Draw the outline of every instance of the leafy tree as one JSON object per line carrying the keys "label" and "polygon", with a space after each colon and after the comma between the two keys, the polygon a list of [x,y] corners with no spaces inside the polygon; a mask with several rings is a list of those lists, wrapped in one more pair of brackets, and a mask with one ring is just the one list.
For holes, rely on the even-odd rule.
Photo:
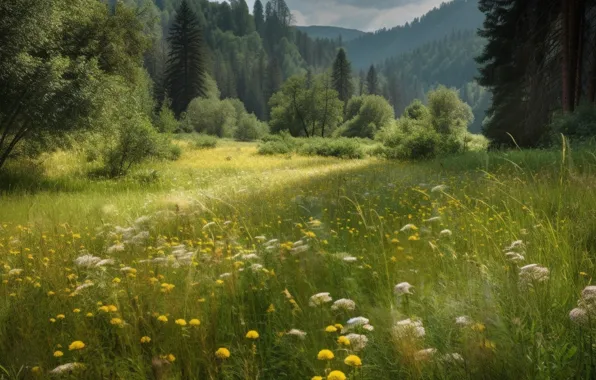
{"label": "leafy tree", "polygon": [[338,98],[337,92],[332,87],[330,76],[326,74],[321,74],[315,78],[311,86],[307,85],[307,79],[305,75],[291,77],[284,83],[280,91],[273,96],[270,101],[271,112],[270,127],[272,132],[288,131],[294,136],[312,137],[317,136],[330,136],[342,119],[343,104]]}
{"label": "leafy tree", "polygon": [[351,66],[350,62],[348,60],[344,49],[340,49],[333,64],[332,75],[334,89],[338,92],[339,98],[342,101],[346,104],[353,94],[353,90]]}
{"label": "leafy tree", "polygon": [[239,119],[238,124],[234,132],[234,138],[239,141],[252,141],[260,139],[268,133],[268,126],[264,123],[260,122],[254,114],[245,114]]}
{"label": "leafy tree", "polygon": [[186,109],[191,100],[199,96],[205,95],[205,79],[206,67],[204,57],[202,34],[197,17],[190,8],[186,0],[183,0],[178,10],[175,21],[171,28],[168,40],[170,44],[170,52],[168,56],[166,79],[168,94],[172,100],[172,109],[178,118]]}
{"label": "leafy tree", "polygon": [[189,105],[183,121],[186,130],[194,131],[200,133],[221,137],[232,137],[237,121],[237,110],[233,102],[229,100],[221,100],[213,98],[195,98]]}
{"label": "leafy tree", "polygon": [[428,121],[430,118],[430,111],[420,100],[416,99],[406,108],[403,114],[403,117],[409,119],[420,121]]}
{"label": "leafy tree", "polygon": [[247,35],[251,33],[255,30],[255,25],[254,21],[249,12],[248,6],[245,0],[232,0],[232,9],[234,20],[234,31],[236,35],[241,36]]}
{"label": "leafy tree", "polygon": [[262,35],[264,31],[264,26],[265,22],[263,5],[261,1],[262,0],[256,0],[253,7],[253,14],[255,27],[257,32]]}
{"label": "leafy tree", "polygon": [[447,88],[443,86],[439,86],[438,88],[428,93],[428,107],[430,114],[432,127],[439,133],[443,135],[461,135],[467,131],[467,127],[473,120],[473,114],[469,105],[463,102],[460,98],[457,90]]}
{"label": "leafy tree", "polygon": [[371,95],[378,95],[379,93],[379,80],[376,69],[374,65],[371,65],[368,72],[366,79],[367,89],[367,93]]}
{"label": "leafy tree", "polygon": [[373,138],[375,133],[391,124],[395,117],[393,107],[383,97],[375,95],[366,95],[352,98],[348,103],[346,111],[346,123],[339,128],[335,134],[339,136],[354,137]]}
{"label": "leafy tree", "polygon": [[178,123],[173,112],[170,107],[171,103],[170,98],[165,98],[157,116],[156,125],[157,129],[162,133],[171,133],[175,132],[178,128]]}

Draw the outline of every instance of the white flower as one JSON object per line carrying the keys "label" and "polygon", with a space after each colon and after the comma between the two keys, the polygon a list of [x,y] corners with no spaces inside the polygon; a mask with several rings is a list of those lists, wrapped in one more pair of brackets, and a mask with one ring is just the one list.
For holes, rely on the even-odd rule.
{"label": "white flower", "polygon": [[332,297],[330,297],[330,293],[326,292],[322,292],[314,295],[310,297],[309,304],[312,308],[313,307],[319,306],[332,301]]}
{"label": "white flower", "polygon": [[519,240],[512,242],[510,246],[506,248],[505,247],[505,251],[509,251],[525,247],[525,246],[522,240]]}
{"label": "white flower", "polygon": [[425,329],[423,326],[422,321],[418,320],[417,321],[413,321],[410,319],[400,321],[396,322],[393,328],[393,332],[397,339],[402,339],[408,337],[420,338],[425,336]]}
{"label": "white flower", "polygon": [[369,324],[365,324],[363,327],[363,329],[367,330],[368,331],[374,331],[374,327],[373,326]]}
{"label": "white flower", "polygon": [[451,354],[446,354],[441,357],[441,360],[452,363],[459,362],[463,362],[464,360],[462,356],[458,353],[449,353]]}
{"label": "white flower", "polygon": [[94,286],[94,283],[90,282],[86,283],[85,283],[79,286],[75,289],[74,294],[79,294],[81,290],[82,290],[86,288]]}
{"label": "white flower", "polygon": [[349,262],[353,262],[357,261],[357,258],[352,256],[347,256],[343,258],[343,261]]}
{"label": "white flower", "polygon": [[219,278],[227,278],[231,276],[231,273],[223,273],[219,275]]}
{"label": "white flower", "polygon": [[530,264],[520,268],[519,278],[521,283],[527,285],[533,282],[546,282],[549,278],[549,272],[548,268],[540,266],[537,264]]}
{"label": "white flower", "polygon": [[115,263],[113,259],[103,259],[101,260],[95,264],[95,267],[101,267],[109,265],[113,265]]}
{"label": "white flower", "polygon": [[266,239],[267,238],[263,235],[258,235],[260,236],[256,236],[255,239],[256,240],[261,241],[265,241]]}
{"label": "white flower", "polygon": [[456,317],[455,321],[456,325],[461,326],[459,327],[464,327],[468,326],[472,324],[472,320],[468,316],[464,315],[462,316]]}
{"label": "white flower", "polygon": [[134,221],[134,223],[135,225],[140,226],[148,224],[151,220],[151,217],[149,216],[142,216],[138,218]]}
{"label": "white flower", "polygon": [[270,240],[263,245],[270,246],[277,245],[279,242],[279,240],[277,239],[272,239]]}
{"label": "white flower", "polygon": [[304,340],[307,333],[301,330],[295,329],[291,329],[285,334],[295,336],[303,340]]}
{"label": "white flower", "polygon": [[254,264],[252,264],[250,268],[253,272],[257,272],[262,270],[263,269],[263,265],[256,263]]}
{"label": "white flower", "polygon": [[74,261],[75,264],[80,267],[84,267],[88,268],[95,265],[96,264],[101,260],[101,258],[94,256],[90,254],[86,254],[76,258]]}
{"label": "white flower", "polygon": [[429,222],[429,223],[433,222],[440,221],[441,217],[439,216],[434,216],[436,217],[432,217],[428,219],[424,220],[424,222]]}
{"label": "white flower", "polygon": [[244,260],[248,260],[259,259],[259,256],[254,253],[249,253],[251,254],[245,254],[240,257]]}
{"label": "white flower", "polygon": [[132,237],[131,242],[134,244],[141,244],[146,240],[148,239],[150,235],[148,231],[142,231],[136,235]]}
{"label": "white flower", "polygon": [[452,236],[452,231],[448,229],[445,229],[441,231],[440,234],[441,237],[447,237]]}
{"label": "white flower", "polygon": [[589,314],[585,309],[581,308],[575,308],[569,312],[569,317],[571,321],[579,325],[588,325],[590,320],[590,318]]}
{"label": "white flower", "polygon": [[412,294],[410,291],[410,290],[413,286],[407,282],[403,282],[398,284],[394,287],[394,292],[398,295],[408,294]]}
{"label": "white flower", "polygon": [[505,255],[507,259],[508,260],[515,263],[520,262],[525,260],[525,257],[522,255],[518,253],[514,252],[507,252]]}
{"label": "white flower", "polygon": [[424,349],[417,351],[414,355],[414,359],[418,361],[425,361],[429,360],[436,354],[437,350],[434,348],[427,348],[429,349]]}
{"label": "white flower", "polygon": [[308,245],[299,245],[299,246],[292,248],[291,251],[292,254],[296,254],[304,252],[308,250]]}
{"label": "white flower", "polygon": [[49,372],[52,374],[62,374],[71,372],[79,369],[83,369],[85,368],[84,364],[75,362],[71,363],[68,363],[58,366]]}
{"label": "white flower", "polygon": [[352,333],[345,336],[349,340],[351,349],[355,351],[360,351],[365,348],[368,343],[368,338],[364,335]]}
{"label": "white flower", "polygon": [[336,300],[331,307],[332,310],[343,310],[350,311],[355,310],[356,305],[354,301],[349,299],[341,298],[343,299]]}
{"label": "white flower", "polygon": [[431,190],[431,192],[442,192],[446,190],[447,188],[447,186],[445,185],[440,185],[433,187]]}
{"label": "white flower", "polygon": [[107,249],[107,253],[110,254],[117,252],[121,252],[125,250],[125,248],[124,244],[120,243],[118,243],[111,246]]}
{"label": "white flower", "polygon": [[347,325],[352,327],[369,324],[369,319],[366,318],[361,316],[360,317],[356,317],[352,318],[347,321]]}
{"label": "white flower", "polygon": [[588,286],[582,291],[582,295],[581,296],[584,301],[590,303],[596,303],[596,286],[591,285],[593,286]]}
{"label": "white flower", "polygon": [[8,273],[9,276],[16,276],[20,275],[23,271],[23,269],[15,268],[16,269],[11,269]]}
{"label": "white flower", "polygon": [[413,224],[408,224],[406,225],[399,230],[402,232],[404,232],[412,230],[417,230],[418,228]]}
{"label": "white flower", "polygon": [[134,272],[134,268],[127,266],[120,268],[120,271],[124,273],[133,272]]}
{"label": "white flower", "polygon": [[206,224],[205,224],[202,229],[205,230],[217,224],[214,222],[210,222]]}

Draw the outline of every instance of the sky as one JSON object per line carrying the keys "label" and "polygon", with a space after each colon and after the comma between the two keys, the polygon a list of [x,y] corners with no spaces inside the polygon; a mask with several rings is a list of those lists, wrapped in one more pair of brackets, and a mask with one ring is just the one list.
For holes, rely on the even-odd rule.
{"label": "sky", "polygon": [[[293,13],[296,25],[317,25],[334,26],[357,29],[365,31],[374,31],[385,27],[390,28],[398,25],[402,25],[425,13],[447,0],[285,0]],[[255,0],[246,0],[251,10]],[[260,0],[265,4],[267,0]]]}

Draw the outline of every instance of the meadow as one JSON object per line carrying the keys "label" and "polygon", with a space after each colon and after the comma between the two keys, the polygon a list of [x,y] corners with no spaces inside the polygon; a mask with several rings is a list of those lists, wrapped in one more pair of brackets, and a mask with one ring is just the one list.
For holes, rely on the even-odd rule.
{"label": "meadow", "polygon": [[184,152],[178,161],[147,163],[122,179],[89,178],[86,160],[77,151],[48,154],[40,168],[10,168],[18,177],[3,177],[0,217],[0,379],[64,378],[83,379],[532,379],[584,379],[596,377],[595,335],[596,287],[592,286],[596,245],[596,157],[590,148],[464,154],[420,163],[399,162],[368,158],[356,160],[288,155],[258,156],[256,143],[223,142],[216,149],[196,150],[180,141]]}

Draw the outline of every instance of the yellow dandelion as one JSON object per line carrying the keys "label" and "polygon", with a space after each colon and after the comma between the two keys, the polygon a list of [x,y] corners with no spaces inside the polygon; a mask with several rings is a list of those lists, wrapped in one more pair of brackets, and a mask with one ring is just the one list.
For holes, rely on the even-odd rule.
{"label": "yellow dandelion", "polygon": [[216,279],[216,284],[219,285],[223,285],[224,283],[224,281],[220,279],[218,279],[217,281]]}
{"label": "yellow dandelion", "polygon": [[310,379],[312,380],[323,380],[323,377],[319,376],[315,376]]}
{"label": "yellow dandelion", "polygon": [[121,282],[121,279],[118,277],[116,277],[112,279],[112,283],[113,283],[117,284]]}
{"label": "yellow dandelion", "polygon": [[331,325],[330,325],[326,327],[325,331],[329,333],[334,333],[338,331],[338,330],[335,326]]}
{"label": "yellow dandelion", "polygon": [[86,314],[86,317],[92,317],[95,315],[93,313],[89,312]]}
{"label": "yellow dandelion", "polygon": [[276,311],[275,306],[272,304],[270,304],[267,310],[267,313],[272,313]]}
{"label": "yellow dandelion", "polygon": [[41,367],[39,366],[34,366],[33,368],[32,366],[31,372],[37,374],[41,372]]}
{"label": "yellow dandelion", "polygon": [[52,323],[55,323],[56,321],[56,319],[55,318],[51,318],[48,320]]}
{"label": "yellow dandelion", "polygon": [[182,319],[176,319],[175,322],[175,324],[182,326],[186,326],[187,324],[186,320]]}
{"label": "yellow dandelion", "polygon": [[75,308],[74,310],[73,308],[73,313],[80,313],[81,310],[79,308]]}
{"label": "yellow dandelion", "polygon": [[259,336],[258,332],[254,330],[250,330],[246,335],[247,340],[248,339],[252,339],[255,340],[259,338]]}
{"label": "yellow dandelion", "polygon": [[484,332],[486,328],[484,324],[480,323],[476,323],[472,326],[472,330],[479,332]]}
{"label": "yellow dandelion", "polygon": [[63,314],[58,314],[56,317],[57,320],[61,320],[65,318],[65,315]]}
{"label": "yellow dandelion", "polygon": [[361,360],[358,356],[354,355],[350,355],[345,358],[344,363],[349,366],[355,367],[359,367],[363,365],[362,364]]}
{"label": "yellow dandelion", "polygon": [[54,352],[53,355],[54,357],[59,358],[57,357],[62,357],[64,355],[62,351],[58,350]]}
{"label": "yellow dandelion", "polygon": [[118,308],[114,305],[108,305],[108,308],[109,312],[114,312],[118,311]]}
{"label": "yellow dandelion", "polygon": [[164,323],[168,322],[168,318],[164,315],[160,315],[157,319],[159,321]]}
{"label": "yellow dandelion", "polygon": [[327,349],[324,349],[318,352],[317,359],[320,360],[331,360],[335,357],[334,356],[333,352]]}
{"label": "yellow dandelion", "polygon": [[333,326],[335,327],[339,330],[342,330],[343,329],[343,325],[338,323]]}
{"label": "yellow dandelion", "polygon": [[140,342],[143,343],[149,343],[151,342],[151,338],[148,336],[143,336],[142,338],[141,336]]}
{"label": "yellow dandelion", "polygon": [[190,325],[193,326],[199,326],[201,323],[199,319],[191,319],[189,322]]}
{"label": "yellow dandelion", "polygon": [[86,346],[85,345],[82,341],[73,341],[69,346],[69,351],[78,350],[82,349]]}
{"label": "yellow dandelion", "polygon": [[348,346],[350,345],[350,343],[349,339],[345,336],[340,336],[337,341],[339,345]]}
{"label": "yellow dandelion", "polygon": [[99,311],[107,313],[109,312],[109,307],[107,306],[102,306],[98,308],[98,312]]}
{"label": "yellow dandelion", "polygon": [[47,294],[47,296],[51,296],[55,295],[55,292],[53,291],[48,291]]}
{"label": "yellow dandelion", "polygon": [[175,361],[176,359],[176,357],[172,354],[171,353],[165,356],[166,361],[167,360],[171,363]]}
{"label": "yellow dandelion", "polygon": [[346,375],[342,372],[338,370],[333,370],[335,371],[330,372],[328,376],[327,375],[327,380],[346,380]]}
{"label": "yellow dandelion", "polygon": [[120,318],[113,318],[110,320],[110,324],[120,326],[118,327],[122,327],[124,325],[124,321]]}
{"label": "yellow dandelion", "polygon": [[220,348],[215,352],[215,356],[220,359],[226,359],[230,357],[230,351],[226,348],[222,348],[224,347]]}

